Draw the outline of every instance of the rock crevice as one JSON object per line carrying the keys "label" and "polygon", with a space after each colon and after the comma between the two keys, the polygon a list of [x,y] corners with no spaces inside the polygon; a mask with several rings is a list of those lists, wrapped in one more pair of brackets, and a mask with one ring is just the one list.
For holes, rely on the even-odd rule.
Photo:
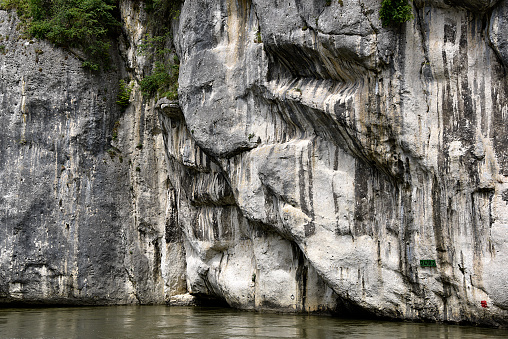
{"label": "rock crevice", "polygon": [[[508,253],[507,154],[506,45],[507,1],[414,1],[413,8],[415,19],[397,27],[383,27],[378,16],[381,2],[226,0],[183,1],[179,17],[169,21],[173,34],[164,44],[174,47],[180,60],[179,101],[149,99],[141,93],[140,82],[154,61],[138,51],[148,31],[148,15],[137,2],[122,0],[119,5],[124,32],[114,56],[116,71],[96,75],[85,73],[72,55],[43,42],[18,39],[15,14],[1,11],[0,35],[7,36],[5,53],[0,54],[0,119],[6,130],[0,134],[0,250],[0,302],[40,302],[88,304],[163,303],[199,303],[199,299],[219,299],[237,308],[297,312],[360,313],[401,319],[464,322],[506,327],[508,316],[508,271],[504,268]],[[119,79],[128,79],[132,89],[129,105],[125,111],[115,104]]]}

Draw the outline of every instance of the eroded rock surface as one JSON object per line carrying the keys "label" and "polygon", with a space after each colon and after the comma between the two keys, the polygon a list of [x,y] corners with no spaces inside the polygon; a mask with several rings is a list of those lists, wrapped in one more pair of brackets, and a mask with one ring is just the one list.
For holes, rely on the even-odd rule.
{"label": "eroded rock surface", "polygon": [[[197,144],[217,165],[231,187],[236,205],[249,223],[281,236],[281,254],[286,242],[297,245],[313,271],[337,296],[339,310],[345,301],[375,314],[397,318],[479,322],[492,324],[507,323],[507,272],[502,266],[507,258],[507,205],[503,198],[506,188],[506,122],[504,118],[506,81],[503,56],[506,38],[502,36],[506,6],[503,1],[489,16],[485,14],[496,2],[451,3],[415,3],[414,20],[398,28],[383,28],[378,17],[379,1],[350,2],[300,1],[188,1],[183,5],[177,41],[181,54],[180,97],[185,121]],[[244,296],[244,290],[230,285],[229,272],[221,272],[212,281],[209,267],[217,266],[217,258],[208,256],[202,239],[186,231],[188,260],[200,262],[187,267],[191,287],[210,284],[210,294],[225,288],[230,295]],[[288,303],[286,294],[276,293],[275,305]],[[437,267],[420,267],[420,260],[435,259]],[[481,299],[491,305],[487,311],[481,307]],[[215,234],[215,244],[226,238]],[[316,306],[307,301],[304,308]],[[239,307],[251,307],[247,301]]]}
{"label": "eroded rock surface", "polygon": [[[118,72],[92,76],[83,71],[74,57],[41,42],[31,43],[15,39],[15,17],[4,12],[1,28],[10,37],[5,55],[0,55],[2,77],[1,120],[7,127],[0,135],[1,222],[0,297],[4,301],[135,303],[192,303],[201,298],[220,298],[236,308],[263,310],[351,313],[360,312],[395,318],[508,325],[508,191],[506,39],[507,1],[414,1],[414,20],[398,27],[382,27],[378,15],[381,1],[324,1],[208,0],[183,2],[179,18],[173,21],[174,44],[180,58],[179,103],[142,98],[138,83],[149,69],[151,59],[137,52],[145,37],[147,16],[138,2],[124,0],[119,3],[124,29],[115,61]],[[133,85],[131,104],[123,114],[114,103],[120,76]],[[421,267],[421,260],[434,260],[437,267]]]}
{"label": "eroded rock surface", "polygon": [[[163,139],[157,117],[149,103],[143,102],[137,88],[132,94],[134,103],[124,113],[116,103],[120,78],[128,77],[119,52],[113,52],[113,70],[107,73],[92,74],[84,70],[75,55],[40,41],[21,39],[16,14],[0,10],[0,32],[5,48],[0,56],[0,220],[0,303],[118,304],[133,303],[162,303],[172,295],[185,292],[185,267],[182,241],[165,233],[171,211]],[[125,21],[139,22],[138,13],[131,7],[124,7]],[[128,57],[130,51],[120,47]]]}

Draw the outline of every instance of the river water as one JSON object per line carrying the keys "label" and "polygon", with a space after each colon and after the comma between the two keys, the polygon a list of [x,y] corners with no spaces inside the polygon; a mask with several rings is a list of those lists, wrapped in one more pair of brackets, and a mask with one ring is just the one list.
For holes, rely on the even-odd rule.
{"label": "river water", "polygon": [[391,338],[508,338],[508,330],[502,330],[442,324],[429,324],[364,320],[347,320],[326,316],[287,315],[237,311],[232,309],[153,306],[112,306],[104,307],[14,309],[0,309],[0,338],[194,338],[198,339],[237,338]]}

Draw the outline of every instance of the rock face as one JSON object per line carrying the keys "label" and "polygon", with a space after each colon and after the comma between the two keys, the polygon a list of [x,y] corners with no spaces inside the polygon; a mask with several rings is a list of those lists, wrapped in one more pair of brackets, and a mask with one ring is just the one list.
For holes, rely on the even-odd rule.
{"label": "rock face", "polygon": [[[14,14],[0,11],[0,32],[5,48],[0,57],[0,119],[2,128],[0,139],[0,303],[27,303],[103,304],[163,302],[169,295],[185,291],[185,277],[167,269],[170,255],[176,263],[183,253],[182,246],[166,241],[166,227],[171,211],[167,209],[170,199],[167,183],[167,167],[164,156],[164,146],[157,116],[134,90],[135,103],[123,113],[115,102],[120,78],[127,75],[118,51],[112,55],[118,71],[96,75],[84,71],[79,60],[71,53],[55,48],[44,42],[22,40],[16,28],[19,23]],[[184,266],[173,265],[174,270],[183,274]]]}
{"label": "rock face", "polygon": [[[136,52],[146,32],[146,14],[138,3],[125,0],[120,3],[125,36],[118,42],[117,72],[98,75],[85,74],[74,57],[41,42],[16,42],[15,17],[3,11],[2,35],[8,36],[6,55],[0,55],[2,95],[0,101],[2,126],[8,126],[0,135],[0,233],[0,302],[158,303],[184,293],[221,299],[242,309],[295,311],[361,312],[393,318],[508,325],[508,211],[507,50],[508,3],[504,1],[414,1],[414,20],[398,27],[382,27],[378,15],[381,2],[226,0],[184,1],[179,19],[174,21],[174,44],[180,58],[179,103],[143,99],[138,84],[151,61]],[[114,103],[119,78],[130,78],[133,88],[130,107],[123,114]],[[435,267],[421,266],[421,260],[434,260]]]}
{"label": "rock face", "polygon": [[[282,239],[274,245],[264,235],[259,242],[250,235],[255,260],[259,261],[259,243],[278,253],[288,253],[289,245],[297,246],[305,260],[303,269],[316,275],[334,294],[333,299],[310,300],[306,295],[315,290],[304,276],[295,277],[306,286],[293,309],[341,309],[353,306],[378,315],[399,318],[506,324],[508,307],[508,271],[502,267],[507,258],[507,213],[506,100],[505,51],[506,5],[503,1],[489,15],[485,15],[495,2],[461,2],[462,9],[449,2],[414,3],[415,20],[395,29],[382,27],[378,18],[379,1],[350,2],[253,0],[184,2],[176,41],[181,58],[180,99],[185,120],[197,145],[212,159],[230,186],[236,206],[250,225],[276,234]],[[257,272],[255,285],[249,290],[239,284],[238,272],[250,264],[223,264],[231,256],[239,263],[238,240],[226,245],[219,211],[208,222],[205,217],[185,228],[188,279],[191,292],[217,294],[235,306],[242,297],[252,295],[239,304],[243,308],[261,308],[265,305],[280,307],[292,302],[279,290],[270,301],[258,289],[278,280],[267,272]],[[436,267],[421,267],[420,260],[435,260]],[[243,250],[243,257],[251,258],[251,250]],[[481,308],[481,300],[487,301],[488,309]],[[244,270],[243,279],[248,280],[249,270]],[[253,267],[265,267],[258,262]]]}

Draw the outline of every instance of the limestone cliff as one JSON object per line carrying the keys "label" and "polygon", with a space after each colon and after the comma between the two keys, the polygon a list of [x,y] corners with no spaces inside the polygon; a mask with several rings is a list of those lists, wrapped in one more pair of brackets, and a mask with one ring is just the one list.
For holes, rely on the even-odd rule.
{"label": "limestone cliff", "polygon": [[[164,154],[164,145],[158,117],[137,91],[133,92],[132,104],[123,114],[116,103],[119,79],[128,77],[124,58],[127,42],[120,39],[112,54],[114,66],[110,72],[97,75],[84,71],[78,58],[70,51],[58,49],[43,41],[22,39],[16,14],[0,11],[0,32],[5,48],[0,57],[0,119],[1,123],[0,146],[0,301],[12,303],[107,304],[130,303],[163,303],[170,294],[185,292],[184,265],[174,274],[167,269],[171,260],[181,264],[182,246],[166,241],[165,229],[171,213],[167,207],[171,198]],[[135,20],[136,12],[131,10],[129,20]]]}
{"label": "limestone cliff", "polygon": [[[183,1],[179,18],[172,21],[174,46],[180,58],[179,106],[166,100],[143,99],[138,85],[151,61],[136,52],[147,30],[147,15],[137,1],[120,1],[124,35],[118,40],[114,71],[96,76],[83,72],[75,58],[40,41],[16,40],[16,16],[2,11],[1,35],[8,36],[5,55],[0,55],[2,78],[0,152],[1,211],[0,294],[1,301],[97,303],[161,302],[181,293],[220,298],[235,307],[258,310],[360,312],[395,318],[508,325],[508,216],[507,46],[508,3],[504,1],[413,1],[414,20],[397,27],[383,27],[378,17],[381,1],[309,1],[221,0]],[[119,78],[128,78],[134,86],[129,107],[123,114],[114,103]],[[422,266],[420,260],[434,260],[436,267]]]}

